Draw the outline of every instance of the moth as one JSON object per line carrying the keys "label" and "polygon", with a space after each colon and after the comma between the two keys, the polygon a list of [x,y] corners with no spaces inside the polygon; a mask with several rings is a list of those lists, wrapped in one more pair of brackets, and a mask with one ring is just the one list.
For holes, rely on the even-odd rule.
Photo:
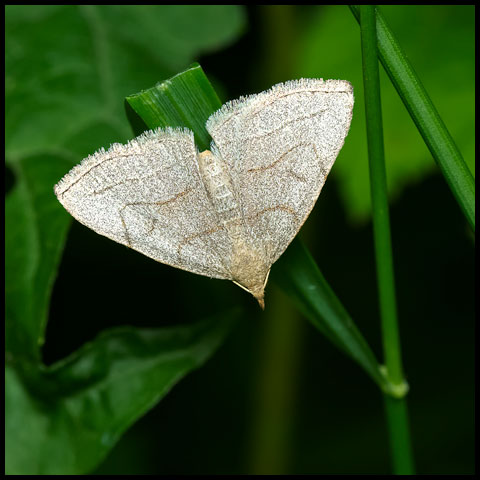
{"label": "moth", "polygon": [[343,144],[350,127],[354,102],[353,89],[349,82],[341,80],[301,79],[278,84],[266,91],[226,103],[207,120],[206,128],[213,139],[209,150],[199,152],[195,145],[193,132],[184,128],[170,128],[148,131],[124,145],[114,143],[106,152],[103,148],[89,156],[71,170],[54,188],[58,200],[73,217],[96,232],[133,249],[159,262],[209,277],[230,280],[252,294],[264,309],[264,292],[271,266],[281,255],[296,235],[314,206],[330,170]]}

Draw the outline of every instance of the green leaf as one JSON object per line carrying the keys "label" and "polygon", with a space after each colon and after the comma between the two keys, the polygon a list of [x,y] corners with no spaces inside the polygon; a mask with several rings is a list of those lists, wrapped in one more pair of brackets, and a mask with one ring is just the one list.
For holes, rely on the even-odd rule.
{"label": "green leaf", "polygon": [[126,98],[127,102],[141,118],[149,130],[160,126],[181,127],[187,127],[195,133],[195,140],[200,149],[208,149],[210,144],[210,137],[205,127],[206,121],[210,115],[221,107],[221,103],[215,91],[199,65],[195,64],[187,70],[147,90]]}
{"label": "green leaf", "polygon": [[126,327],[103,332],[93,342],[86,344],[71,356],[47,368],[43,367],[34,378],[30,377],[27,385],[20,370],[8,364],[6,370],[6,474],[29,475],[81,474],[89,471],[101,461],[126,429],[168,393],[173,386],[189,372],[203,364],[219,346],[239,315],[239,310],[234,310],[191,325],[158,329],[137,329]]}
{"label": "green leaf", "polygon": [[[170,76],[178,66],[190,63],[199,52],[218,48],[236,38],[243,28],[244,19],[243,10],[236,6],[87,6],[26,6],[8,5],[6,9],[6,102],[6,161],[14,173],[15,184],[6,199],[6,295],[7,351],[38,359],[46,324],[50,293],[65,240],[70,218],[53,194],[53,185],[75,164],[98,148],[117,141],[126,141],[131,134],[120,99],[144,85],[155,83],[160,76]],[[202,25],[192,26],[193,20],[203,20]]]}
{"label": "green leaf", "polygon": [[[130,132],[122,111],[123,106],[119,99],[170,76],[189,65],[200,54],[221,49],[236,39],[244,30],[245,18],[242,6],[218,5],[84,5],[73,6],[7,5],[6,10],[5,36],[6,40],[6,143],[7,161],[14,162],[21,156],[46,151],[52,154],[65,151],[72,152],[80,159],[93,150],[117,141],[128,141]],[[99,125],[108,126],[109,134],[94,131]],[[94,136],[85,140],[87,133]]]}
{"label": "green leaf", "polygon": [[[385,69],[439,167],[471,227],[475,231],[475,186],[473,177],[466,164],[458,148],[428,94],[407,58],[378,8],[376,10],[377,37],[379,57]],[[358,7],[352,5],[351,10],[359,21],[359,12]]]}
{"label": "green leaf", "polygon": [[13,167],[17,180],[13,189],[6,198],[5,211],[6,217],[5,254],[6,336],[5,346],[7,352],[18,359],[25,358],[34,361],[40,361],[40,347],[43,343],[48,311],[49,300],[70,220],[56,204],[52,186],[57,182],[68,163],[59,159],[38,155],[19,160]]}

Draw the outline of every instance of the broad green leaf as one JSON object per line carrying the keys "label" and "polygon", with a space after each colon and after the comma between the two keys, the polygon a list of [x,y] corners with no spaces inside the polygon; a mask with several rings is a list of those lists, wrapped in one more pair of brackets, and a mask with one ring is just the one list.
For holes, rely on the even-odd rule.
{"label": "broad green leaf", "polygon": [[[127,140],[130,134],[119,99],[172,75],[192,62],[198,54],[220,49],[235,40],[241,32],[245,21],[242,7],[218,5],[130,5],[26,6],[8,5],[6,9],[6,148],[8,161],[12,162],[22,156],[44,150],[53,154],[55,150],[68,150],[80,157],[103,145],[108,146],[109,142]],[[98,124],[108,124],[113,130],[107,138],[100,133],[87,141],[80,139],[84,132]]]}
{"label": "broad green leaf", "polygon": [[187,65],[201,52],[220,48],[235,39],[243,29],[244,19],[242,8],[237,6],[36,6],[8,5],[6,9],[6,127],[6,162],[13,169],[15,184],[6,201],[6,274],[7,350],[37,359],[46,322],[50,292],[68,228],[69,217],[53,195],[53,185],[75,164],[98,148],[117,141],[126,141],[131,135],[121,99],[130,93],[175,73],[175,69]]}
{"label": "broad green leaf", "polygon": [[5,259],[6,283],[5,287],[6,303],[6,351],[18,359],[26,358],[38,362],[40,357],[39,346],[43,343],[50,295],[70,220],[55,203],[52,187],[61,176],[69,161],[40,155],[18,160],[13,167],[17,180],[13,189],[6,198],[5,211],[6,216]]}
{"label": "broad green leaf", "polygon": [[7,363],[6,371],[6,426],[5,430],[6,474],[26,475],[85,474],[101,461],[127,428],[165,396],[173,386],[189,372],[203,364],[219,346],[239,315],[239,311],[231,311],[190,325],[157,329],[137,329],[125,327],[103,332],[95,339],[67,358],[47,368],[43,367],[26,383],[21,370]]}

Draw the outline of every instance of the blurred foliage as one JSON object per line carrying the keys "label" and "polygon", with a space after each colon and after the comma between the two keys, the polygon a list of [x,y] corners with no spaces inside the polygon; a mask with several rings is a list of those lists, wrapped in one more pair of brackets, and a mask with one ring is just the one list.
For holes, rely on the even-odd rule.
{"label": "blurred foliage", "polygon": [[[121,120],[124,96],[156,78],[152,64],[168,75],[203,51],[217,48],[238,35],[243,23],[242,9],[235,7],[180,7],[53,6],[8,6],[6,27],[6,160],[15,175],[15,182],[6,199],[6,378],[7,384],[6,409],[6,471],[10,474],[83,474],[97,465],[125,429],[168,392],[172,385],[211,355],[227,332],[231,312],[200,326],[194,324],[177,331],[134,329],[119,335],[114,331],[104,331],[100,337],[75,354],[75,358],[57,363],[45,369],[41,361],[40,348],[44,341],[50,295],[70,220],[60,208],[51,188],[72,165],[99,145],[95,142],[128,138],[127,122]],[[141,29],[131,30],[131,24],[142,25]]]}
{"label": "blurred foliage", "polygon": [[[383,14],[414,67],[460,149],[470,169],[474,172],[475,133],[474,86],[475,46],[471,36],[474,26],[473,7],[433,8],[426,6],[405,6],[401,8],[392,5],[381,7]],[[367,158],[362,150],[365,145],[365,122],[359,32],[354,17],[345,14],[343,7],[324,8],[319,6],[306,12],[299,12],[293,70],[295,76],[348,79],[355,87],[355,109],[349,139],[342,152],[342,161],[337,162],[332,172],[337,176],[345,207],[352,219],[365,221],[369,218],[370,202]],[[381,94],[389,191],[393,199],[397,199],[406,185],[420,181],[437,168],[429,152],[385,72],[381,69]]]}
{"label": "blurred foliage", "polygon": [[126,141],[131,134],[123,110],[123,98],[174,74],[206,51],[212,52],[229,44],[241,33],[245,21],[242,8],[227,6],[144,6],[140,8],[134,5],[110,6],[19,6],[8,5],[6,11],[6,150],[8,162],[15,162],[29,155],[42,151],[72,161],[71,156],[82,157],[102,145],[107,146],[114,141]]}
{"label": "blurred foliage", "polygon": [[[167,78],[198,59],[224,101],[268,88],[274,83],[298,77],[347,78],[355,87],[356,104],[350,133],[312,216],[301,231],[323,272],[378,354],[380,345],[372,250],[359,27],[346,6],[256,6],[246,10],[233,6],[6,6],[6,144],[7,184],[6,211],[7,459],[16,473],[34,459],[38,472],[66,445],[56,433],[70,431],[68,422],[48,422],[48,411],[57,392],[45,381],[45,373],[69,365],[65,358],[100,333],[113,326],[164,327],[211,315],[234,303],[245,303],[247,315],[213,360],[184,380],[120,440],[97,474],[248,473],[248,454],[257,404],[253,388],[269,332],[258,311],[237,287],[167,268],[99,236],[75,222],[66,241],[70,221],[53,195],[52,186],[73,165],[98,148],[133,137],[122,106],[124,97]],[[434,163],[394,89],[381,70],[386,162],[392,203],[392,229],[405,367],[411,389],[409,400],[415,454],[419,473],[474,473],[473,372],[473,247],[459,210]],[[281,462],[288,473],[384,473],[390,469],[382,405],[375,385],[310,327],[299,325],[300,330],[284,364],[299,365],[291,388],[288,414],[290,447]],[[382,6],[385,17],[411,61],[473,172],[474,165],[474,6],[416,6]],[[54,453],[46,448],[30,456],[38,431],[57,442]],[[96,452],[102,457],[118,436],[113,437]],[[18,405],[35,414],[27,423]],[[273,382],[281,381],[282,371],[269,371]],[[27,447],[12,453],[12,440]],[[58,402],[57,414],[63,410],[68,395]],[[268,375],[263,375],[263,390],[269,390]],[[152,400],[158,393],[155,388],[148,392]],[[122,425],[122,432],[138,415]],[[48,384],[53,390],[41,391]]]}

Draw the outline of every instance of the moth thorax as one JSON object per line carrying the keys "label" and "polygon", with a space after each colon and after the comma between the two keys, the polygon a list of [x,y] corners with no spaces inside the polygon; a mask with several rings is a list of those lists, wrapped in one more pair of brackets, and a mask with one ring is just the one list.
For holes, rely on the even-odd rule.
{"label": "moth thorax", "polygon": [[207,150],[197,155],[199,170],[209,198],[215,211],[226,226],[235,224],[235,221],[240,218],[240,212],[238,203],[233,190],[233,183],[227,166],[221,157],[214,154]]}

